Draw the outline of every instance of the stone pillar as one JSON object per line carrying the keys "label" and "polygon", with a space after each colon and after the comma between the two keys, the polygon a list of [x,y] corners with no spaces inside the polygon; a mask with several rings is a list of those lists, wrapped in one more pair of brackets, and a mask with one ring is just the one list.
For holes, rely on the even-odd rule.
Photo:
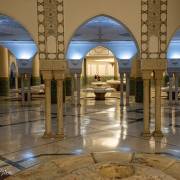
{"label": "stone pillar", "polygon": [[129,102],[130,90],[130,74],[128,73],[126,73],[126,106],[129,106]]}
{"label": "stone pillar", "polygon": [[18,90],[18,74],[16,72],[15,81],[15,89]]}
{"label": "stone pillar", "polygon": [[54,77],[57,82],[57,132],[56,137],[61,138],[65,137],[64,136],[64,127],[63,112],[63,87],[64,73],[60,71],[54,72]]}
{"label": "stone pillar", "polygon": [[123,85],[124,73],[120,73],[120,83],[121,81],[120,86],[120,106],[123,106],[124,105],[123,92]]}
{"label": "stone pillar", "polygon": [[116,59],[114,59],[114,80],[118,80],[118,65]]}
{"label": "stone pillar", "polygon": [[172,93],[173,91],[172,90],[173,86],[172,88],[173,84],[173,74],[169,74],[169,103],[171,106],[173,101],[172,97]]}
{"label": "stone pillar", "polygon": [[161,83],[163,76],[163,71],[159,70],[156,70],[155,73],[155,130],[153,134],[156,137],[163,137],[163,134],[161,130]]}
{"label": "stone pillar", "polygon": [[75,99],[74,94],[75,88],[74,90],[75,86],[75,75],[73,72],[71,75],[71,101],[72,105],[75,105]]}
{"label": "stone pillar", "polygon": [[83,70],[84,68],[84,76],[83,83],[85,88],[87,84],[87,61],[85,57],[83,65],[84,65],[84,66]]}
{"label": "stone pillar", "polygon": [[177,73],[175,73],[175,104],[178,104],[178,88],[179,84],[178,86],[179,82],[179,74]]}
{"label": "stone pillar", "polygon": [[42,84],[41,83],[40,73],[39,60],[39,55],[36,55],[32,63],[32,84],[33,86],[38,85]]}
{"label": "stone pillar", "polygon": [[150,97],[149,99],[150,95],[150,83],[149,83],[151,76],[151,71],[144,71],[142,72],[143,80],[143,92],[144,90],[143,94],[144,98],[143,96],[143,101],[144,117],[144,130],[142,134],[145,137],[149,137],[151,136],[150,129]]}
{"label": "stone pillar", "polygon": [[8,51],[7,49],[0,46],[0,96],[8,96],[9,94],[9,76],[8,61]]}
{"label": "stone pillar", "polygon": [[80,80],[81,82],[80,76],[81,78],[81,74],[79,73],[77,73],[77,106],[78,106],[82,105],[80,103],[80,87],[81,89],[80,85],[81,83]]}
{"label": "stone pillar", "polygon": [[45,85],[45,128],[44,137],[47,138],[52,137],[52,129],[51,114],[51,88],[52,72],[50,71],[42,71],[42,73]]}
{"label": "stone pillar", "polygon": [[21,95],[22,105],[24,105],[25,101],[24,87],[24,74],[21,74]]}
{"label": "stone pillar", "polygon": [[135,94],[135,102],[140,103],[144,102],[143,101],[143,82],[142,77],[138,77],[136,78],[136,82],[135,89],[136,87]]}
{"label": "stone pillar", "polygon": [[28,97],[27,96],[28,104],[32,103],[31,102],[31,75],[29,74],[27,75],[28,81],[28,91],[27,89],[28,93],[27,91]]}

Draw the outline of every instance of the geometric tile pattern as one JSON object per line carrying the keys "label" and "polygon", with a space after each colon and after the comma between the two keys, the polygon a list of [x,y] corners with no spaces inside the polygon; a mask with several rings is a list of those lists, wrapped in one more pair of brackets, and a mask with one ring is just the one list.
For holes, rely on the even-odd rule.
{"label": "geometric tile pattern", "polygon": [[37,4],[38,24],[38,34],[39,54],[39,58],[42,59],[53,60],[64,59],[64,9],[63,0],[37,0]]}

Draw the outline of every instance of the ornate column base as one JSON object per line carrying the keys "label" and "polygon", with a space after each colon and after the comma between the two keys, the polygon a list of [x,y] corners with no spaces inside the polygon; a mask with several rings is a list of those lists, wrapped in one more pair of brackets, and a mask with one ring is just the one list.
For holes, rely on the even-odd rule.
{"label": "ornate column base", "polygon": [[154,137],[164,137],[163,133],[161,132],[163,131],[154,131],[153,134]]}
{"label": "ornate column base", "polygon": [[63,134],[56,134],[55,137],[56,138],[62,140],[60,139],[64,139],[65,135]]}
{"label": "ornate column base", "polygon": [[146,138],[147,137],[151,137],[153,135],[149,132],[145,132],[141,133],[141,136]]}
{"label": "ornate column base", "polygon": [[42,137],[45,139],[54,138],[54,134],[52,133],[47,133],[45,131]]}

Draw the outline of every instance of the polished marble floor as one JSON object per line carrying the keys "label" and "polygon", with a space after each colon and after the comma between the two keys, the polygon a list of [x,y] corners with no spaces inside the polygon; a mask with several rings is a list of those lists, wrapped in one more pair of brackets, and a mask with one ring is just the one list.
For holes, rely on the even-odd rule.
{"label": "polished marble floor", "polygon": [[[0,169],[5,169],[8,173],[12,174],[53,158],[58,158],[74,154],[97,152],[112,151],[138,152],[157,153],[168,154],[180,159],[180,105],[173,105],[169,106],[166,97],[162,97],[162,117],[163,131],[165,135],[163,138],[144,138],[140,136],[143,129],[143,105],[135,103],[133,97],[131,97],[131,102],[129,107],[124,106],[120,108],[120,102],[119,98],[114,98],[120,94],[109,94],[105,101],[96,101],[88,95],[84,98],[81,99],[81,107],[75,107],[71,105],[71,102],[68,98],[64,106],[65,140],[53,139],[43,139],[42,137],[44,130],[44,102],[43,97],[38,97],[34,98],[30,106],[22,106],[20,101],[17,100],[13,95],[11,99],[0,99]],[[153,132],[154,126],[154,98],[152,98],[151,111],[151,129]],[[53,129],[56,130],[56,106],[52,104],[52,109]]]}

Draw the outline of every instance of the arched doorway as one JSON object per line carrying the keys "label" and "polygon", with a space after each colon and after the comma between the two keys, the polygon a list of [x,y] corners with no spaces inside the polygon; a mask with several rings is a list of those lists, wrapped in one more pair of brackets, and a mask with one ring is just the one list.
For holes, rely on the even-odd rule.
{"label": "arched doorway", "polygon": [[118,20],[109,16],[104,15],[100,15],[93,18],[89,20],[79,27],[74,34],[71,39],[69,43],[68,48],[66,54],[66,59],[68,60],[71,73],[74,72],[74,74],[80,74],[82,69],[82,63],[86,57],[87,53],[91,50],[100,46],[109,49],[114,55],[118,62],[118,70],[120,67],[120,63],[122,66],[121,71],[122,77],[127,70],[129,71],[131,64],[132,59],[137,56],[139,52],[137,44],[135,39],[132,34],[125,25],[124,25]]}

